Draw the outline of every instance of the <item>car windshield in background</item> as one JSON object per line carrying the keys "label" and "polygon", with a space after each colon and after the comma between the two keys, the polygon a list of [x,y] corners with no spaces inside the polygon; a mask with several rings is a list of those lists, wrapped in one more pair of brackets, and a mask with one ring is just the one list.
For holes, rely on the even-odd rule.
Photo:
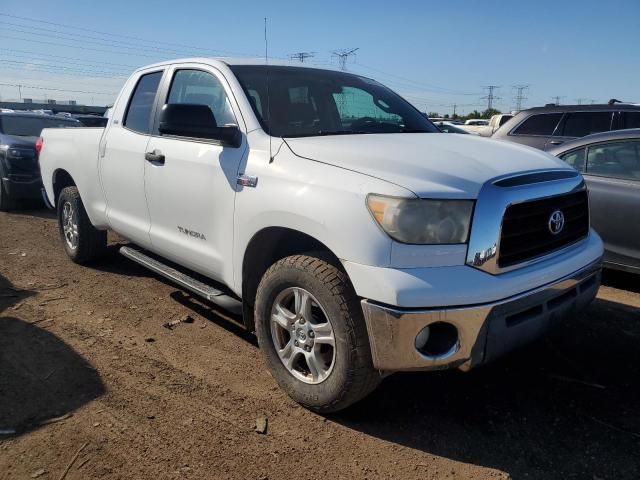
{"label": "car windshield in background", "polygon": [[4,115],[0,117],[0,132],[9,135],[31,137],[39,137],[43,128],[61,128],[78,127],[82,126],[79,122],[67,120],[63,118],[30,116],[22,116]]}
{"label": "car windshield in background", "polygon": [[[378,133],[397,133],[438,132],[437,128],[416,109],[401,97],[374,80],[346,73],[309,68],[278,66],[243,66],[230,66],[242,86],[264,130],[271,135],[281,137],[294,137]],[[267,71],[269,84],[267,89]]]}

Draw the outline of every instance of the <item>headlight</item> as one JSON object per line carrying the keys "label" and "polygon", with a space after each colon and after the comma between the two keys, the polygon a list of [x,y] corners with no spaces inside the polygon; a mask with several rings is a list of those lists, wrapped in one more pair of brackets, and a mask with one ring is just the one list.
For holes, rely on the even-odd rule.
{"label": "headlight", "polygon": [[458,244],[467,243],[474,202],[469,200],[437,200],[411,199],[391,197],[370,194],[367,198],[367,205],[375,220],[390,237],[400,242],[410,244]]}

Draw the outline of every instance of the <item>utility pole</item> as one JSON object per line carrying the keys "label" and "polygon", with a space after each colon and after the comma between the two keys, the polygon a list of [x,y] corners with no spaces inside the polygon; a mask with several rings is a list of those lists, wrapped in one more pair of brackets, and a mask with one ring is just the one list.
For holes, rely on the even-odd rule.
{"label": "utility pole", "polygon": [[584,98],[580,97],[582,98],[576,98],[575,100],[578,105],[582,105],[584,103],[582,102],[589,100],[586,98]]}
{"label": "utility pole", "polygon": [[290,59],[299,61],[302,63],[304,63],[306,59],[314,57],[317,54],[314,52],[295,52],[297,53],[292,53],[289,55]]}
{"label": "utility pole", "polygon": [[332,53],[332,55],[338,58],[339,63],[341,71],[346,71],[346,66],[348,58],[352,56],[355,57],[355,52],[360,49],[359,48],[334,50]]}
{"label": "utility pole", "polygon": [[452,118],[455,119],[456,117],[456,112],[457,104],[453,104],[453,113]]}
{"label": "utility pole", "polygon": [[22,101],[22,95],[21,91],[22,85],[20,84],[18,84],[19,96],[19,100]]}
{"label": "utility pole", "polygon": [[556,105],[560,105],[560,99],[565,97],[563,96],[552,96],[554,97],[550,97],[555,101],[553,103]]}
{"label": "utility pole", "polygon": [[495,101],[501,98],[497,96],[493,93],[501,86],[493,85],[490,85],[482,87],[488,91],[487,95],[481,98],[487,100],[487,110],[491,110],[493,107],[494,101]]}
{"label": "utility pole", "polygon": [[522,102],[528,98],[523,94],[529,89],[529,85],[523,84],[521,85],[515,85],[512,87],[516,90],[516,94],[514,98],[515,102],[515,111],[520,112],[522,109]]}

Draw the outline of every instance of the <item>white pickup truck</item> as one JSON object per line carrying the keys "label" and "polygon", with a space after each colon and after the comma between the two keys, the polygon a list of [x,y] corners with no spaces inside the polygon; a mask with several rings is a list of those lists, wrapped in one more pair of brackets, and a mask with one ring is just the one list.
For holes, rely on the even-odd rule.
{"label": "white pickup truck", "polygon": [[457,368],[464,370],[490,361],[539,336],[571,312],[590,303],[599,287],[602,241],[589,227],[588,198],[582,176],[561,161],[539,150],[474,137],[442,134],[412,105],[374,80],[342,72],[293,66],[199,58],[163,62],[137,70],[126,83],[114,105],[106,128],[45,129],[39,142],[41,171],[48,201],[57,209],[62,244],[73,261],[84,264],[96,260],[106,249],[106,231],[110,228],[131,242],[120,253],[210,301],[241,313],[245,327],[256,333],[267,366],[277,382],[293,399],[318,412],[341,410],[371,392],[384,375],[397,371]]}

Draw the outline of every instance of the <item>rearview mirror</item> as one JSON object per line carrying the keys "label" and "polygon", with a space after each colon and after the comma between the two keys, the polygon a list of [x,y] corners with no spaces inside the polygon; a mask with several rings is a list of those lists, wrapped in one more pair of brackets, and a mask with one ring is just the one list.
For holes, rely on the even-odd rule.
{"label": "rearview mirror", "polygon": [[166,104],[162,107],[158,129],[161,135],[171,135],[188,137],[193,138],[217,140],[224,145],[235,147],[239,147],[241,143],[241,134],[238,127],[234,125],[219,127],[209,106],[198,104]]}

